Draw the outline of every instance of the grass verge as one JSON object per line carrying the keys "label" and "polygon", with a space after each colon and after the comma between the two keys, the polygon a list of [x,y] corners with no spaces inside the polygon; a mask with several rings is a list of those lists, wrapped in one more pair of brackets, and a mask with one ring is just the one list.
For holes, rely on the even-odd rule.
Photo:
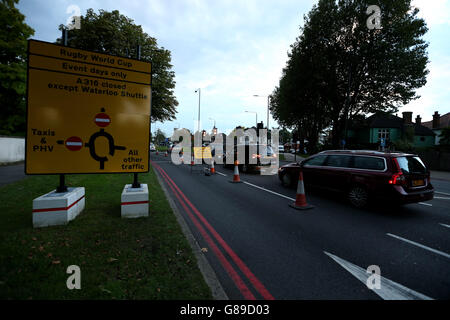
{"label": "grass verge", "polygon": [[[148,174],[139,174],[139,182],[149,184],[150,214],[149,218],[129,219],[120,219],[120,197],[124,185],[132,182],[132,174],[72,175],[66,178],[68,186],[84,186],[86,190],[86,208],[76,219],[67,225],[37,229],[32,229],[32,200],[37,197],[54,189],[58,182],[58,176],[33,176],[21,181],[0,188],[0,299],[147,299],[151,300],[198,299],[212,299],[211,293],[201,274],[191,249],[181,230],[152,169]],[[66,272],[69,265],[78,265],[81,270],[81,290],[67,290],[66,282],[69,276]]]}

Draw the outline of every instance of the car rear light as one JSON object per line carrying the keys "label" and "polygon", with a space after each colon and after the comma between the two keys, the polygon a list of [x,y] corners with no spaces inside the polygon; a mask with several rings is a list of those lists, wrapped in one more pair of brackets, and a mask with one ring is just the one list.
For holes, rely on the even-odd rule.
{"label": "car rear light", "polygon": [[397,173],[393,175],[392,176],[390,180],[389,179],[389,184],[398,185],[406,186],[406,181],[405,176],[401,173]]}
{"label": "car rear light", "polygon": [[392,175],[391,179],[389,180],[389,184],[396,185],[406,186],[406,179],[401,170],[397,160],[398,159],[394,158],[394,164],[396,165],[398,172]]}
{"label": "car rear light", "polygon": [[252,154],[252,159],[259,158],[261,158],[261,155],[257,154]]}

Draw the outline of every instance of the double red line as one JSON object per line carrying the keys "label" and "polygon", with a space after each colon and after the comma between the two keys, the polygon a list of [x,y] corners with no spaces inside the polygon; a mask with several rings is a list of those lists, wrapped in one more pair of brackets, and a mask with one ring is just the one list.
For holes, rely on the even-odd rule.
{"label": "double red line", "polygon": [[157,164],[151,161],[152,166],[159,172],[178,200],[191,220],[214,253],[217,257],[219,261],[245,299],[251,300],[255,300],[256,298],[237,272],[221,251],[207,232],[200,222],[201,221],[206,228],[231,258],[245,276],[250,282],[258,293],[266,300],[274,300],[274,298],[264,286],[250,270],[245,264],[228,245],[184,194],[164,170]]}

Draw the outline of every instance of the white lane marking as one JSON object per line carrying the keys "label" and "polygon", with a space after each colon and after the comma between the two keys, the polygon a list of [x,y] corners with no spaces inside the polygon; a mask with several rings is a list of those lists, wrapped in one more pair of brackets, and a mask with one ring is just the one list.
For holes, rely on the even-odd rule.
{"label": "white lane marking", "polygon": [[439,223],[440,225],[445,227],[450,228],[450,225],[445,224],[441,223]]}
{"label": "white lane marking", "polygon": [[425,203],[421,202],[417,203],[419,204],[427,206],[432,206],[432,204]]}
{"label": "white lane marking", "polygon": [[274,194],[279,196],[290,200],[295,201],[295,199],[278,193],[264,188],[253,184],[245,181],[242,182],[244,183],[251,186],[267,192]]}
{"label": "white lane marking", "polygon": [[[262,187],[256,185],[245,181],[242,181],[243,183],[248,185],[259,189],[270,193],[276,195],[290,200],[295,201],[295,199],[273,191],[271,190],[266,189]],[[224,176],[226,176],[226,175],[217,171],[215,172]]]}
{"label": "white lane marking", "polygon": [[446,197],[436,197],[435,195],[434,199],[441,199],[450,200],[450,198]]}
{"label": "white lane marking", "polygon": [[[386,278],[380,275],[380,289],[368,289],[372,291],[383,299],[386,300],[433,300],[433,299]],[[364,269],[332,254],[325,251],[323,252],[326,254],[355,277],[362,282],[367,286],[367,279],[372,275],[369,273]]]}
{"label": "white lane marking", "polygon": [[450,196],[450,194],[448,193],[441,192],[435,191],[435,193],[441,194],[445,195]]}
{"label": "white lane marking", "polygon": [[445,253],[441,251],[431,248],[413,241],[388,233],[387,234],[387,235],[403,241],[419,247],[432,252],[443,256],[449,259],[450,259],[450,254]]}

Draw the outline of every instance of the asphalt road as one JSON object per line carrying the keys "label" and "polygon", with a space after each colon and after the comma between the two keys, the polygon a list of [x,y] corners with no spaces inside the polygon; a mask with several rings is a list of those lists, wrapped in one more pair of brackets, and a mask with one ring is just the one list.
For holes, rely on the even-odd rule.
{"label": "asphalt road", "polygon": [[[450,299],[450,182],[441,180],[433,182],[437,191],[436,198],[429,202],[394,208],[381,204],[366,210],[353,208],[337,195],[325,194],[315,191],[306,190],[307,201],[315,206],[311,211],[297,211],[288,206],[295,198],[295,190],[282,187],[276,176],[262,176],[242,173],[240,177],[244,183],[236,184],[230,183],[234,171],[216,166],[217,175],[205,176],[198,165],[191,174],[190,165],[173,165],[168,157],[152,155],[152,162],[156,172],[160,175],[180,211],[230,299],[446,299]],[[372,289],[367,288],[367,268],[373,265],[378,266],[381,274],[381,289]]]}
{"label": "asphalt road", "polygon": [[25,178],[26,176],[24,170],[24,164],[20,164],[16,165],[0,166],[0,186],[2,186]]}

